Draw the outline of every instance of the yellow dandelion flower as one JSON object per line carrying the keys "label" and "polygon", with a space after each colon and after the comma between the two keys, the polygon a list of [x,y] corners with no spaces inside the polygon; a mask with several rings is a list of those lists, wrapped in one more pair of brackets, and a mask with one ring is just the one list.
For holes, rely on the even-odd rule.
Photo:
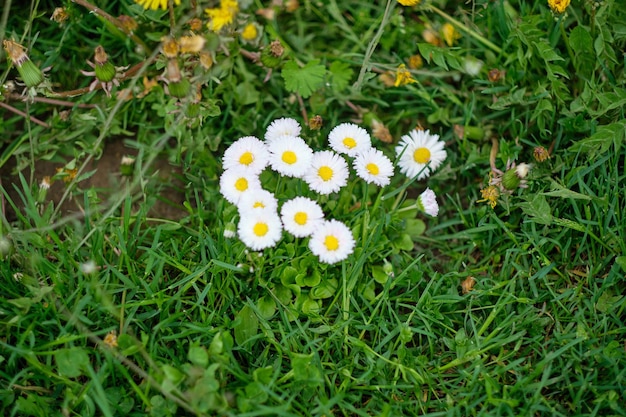
{"label": "yellow dandelion flower", "polygon": [[555,12],[560,14],[564,12],[569,5],[570,4],[570,0],[548,0],[548,4],[551,9]]}
{"label": "yellow dandelion flower", "polygon": [[221,0],[219,8],[211,8],[205,9],[205,12],[208,16],[210,20],[207,26],[211,31],[218,32],[224,27],[232,23],[239,9],[237,0]]}
{"label": "yellow dandelion flower", "polygon": [[493,209],[496,206],[498,197],[499,197],[500,193],[498,189],[495,185],[490,185],[480,190],[482,199],[476,202],[487,202]]}
{"label": "yellow dandelion flower", "polygon": [[458,40],[461,36],[461,34],[457,31],[453,25],[449,23],[445,23],[442,27],[443,38],[448,46],[453,46],[457,39]]}
{"label": "yellow dandelion flower", "polygon": [[399,4],[403,5],[404,6],[414,6],[420,3],[421,0],[397,0]]}
{"label": "yellow dandelion flower", "polygon": [[243,40],[248,41],[252,41],[256,39],[258,35],[258,30],[255,24],[253,23],[248,23],[244,28],[241,33]]}
{"label": "yellow dandelion flower", "polygon": [[402,86],[412,83],[418,82],[414,79],[413,79],[411,74],[409,70],[407,70],[405,64],[400,64],[396,72],[396,79],[394,85],[395,87]]}
{"label": "yellow dandelion flower", "polygon": [[[135,0],[136,3],[147,9],[155,10],[159,8],[166,10],[168,5],[168,0]],[[176,5],[180,5],[180,0],[174,0],[174,4]]]}

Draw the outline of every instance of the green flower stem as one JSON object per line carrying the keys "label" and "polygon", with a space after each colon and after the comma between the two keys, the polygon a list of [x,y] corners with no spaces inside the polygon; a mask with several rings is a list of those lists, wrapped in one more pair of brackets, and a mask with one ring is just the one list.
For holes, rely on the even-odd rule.
{"label": "green flower stem", "polygon": [[72,2],[80,5],[84,7],[96,15],[106,20],[112,24],[128,36],[137,44],[142,47],[146,54],[146,55],[150,55],[153,51],[142,40],[122,25],[120,21],[116,18],[110,15],[99,8],[93,5],[86,0],[71,0]]}
{"label": "green flower stem", "polygon": [[475,39],[495,52],[499,54],[502,52],[501,48],[493,43],[477,32],[467,27],[463,24],[435,6],[430,5],[429,9],[434,12],[441,16],[458,29],[462,31],[471,37]]}
{"label": "green flower stem", "polygon": [[561,15],[557,23],[559,26],[560,32],[566,47],[569,56],[572,63],[576,62],[575,61],[575,56],[573,51],[569,43],[568,37],[563,24],[564,15]]}
{"label": "green flower stem", "polygon": [[354,86],[354,90],[357,92],[361,90],[364,79],[370,65],[370,59],[380,40],[384,32],[384,30],[388,22],[392,11],[395,5],[395,1],[391,0],[388,0],[383,17],[377,32],[368,45],[365,54],[358,78]]}

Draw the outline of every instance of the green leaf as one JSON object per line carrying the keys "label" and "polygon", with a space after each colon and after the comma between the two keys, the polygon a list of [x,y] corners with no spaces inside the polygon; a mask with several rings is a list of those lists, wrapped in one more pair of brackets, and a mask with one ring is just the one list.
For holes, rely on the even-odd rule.
{"label": "green leaf", "polygon": [[297,381],[309,382],[312,385],[317,385],[323,382],[321,371],[314,363],[314,353],[308,354],[304,354],[293,352],[290,354],[291,358],[291,362],[294,378]]}
{"label": "green leaf", "polygon": [[566,188],[560,184],[556,181],[550,178],[547,179],[551,182],[552,191],[546,192],[541,193],[542,195],[547,196],[564,198],[568,198],[586,200],[591,200],[592,198],[590,196],[573,191]]}
{"label": "green leaf", "polygon": [[191,363],[198,366],[205,368],[208,366],[209,360],[209,356],[207,350],[202,346],[191,346],[188,353],[188,358]]}
{"label": "green leaf", "polygon": [[526,202],[520,203],[520,206],[526,215],[530,216],[532,221],[539,224],[549,225],[552,221],[553,217],[551,214],[551,210],[549,205],[545,197],[540,194],[535,194],[531,199]]}
{"label": "green leaf", "polygon": [[281,74],[285,82],[285,86],[288,91],[296,93],[305,98],[309,97],[319,88],[323,85],[326,69],[323,65],[319,64],[320,60],[311,60],[303,67],[301,69],[295,61],[288,61],[283,67]]}
{"label": "green leaf", "polygon": [[55,352],[55,358],[59,374],[71,378],[77,377],[83,374],[83,372],[87,370],[89,365],[89,357],[85,349],[78,347],[72,347],[74,348],[62,349]]}
{"label": "green leaf", "polygon": [[461,70],[463,66],[462,64],[463,60],[452,50],[431,45],[427,43],[418,43],[418,47],[421,55],[426,59],[428,63],[434,62],[438,66],[447,71],[451,68],[457,70]]}
{"label": "green leaf", "polygon": [[598,128],[595,134],[585,139],[579,141],[570,146],[569,150],[573,152],[579,152],[585,154],[590,159],[599,154],[607,152],[613,143],[618,149],[624,140],[626,132],[626,124],[623,120],[622,122],[609,124]]}
{"label": "green leaf", "polygon": [[259,325],[257,316],[253,310],[249,305],[245,305],[236,316],[234,322],[234,333],[236,344],[242,345],[257,334]]}
{"label": "green leaf", "polygon": [[332,87],[335,92],[339,92],[345,89],[349,84],[354,72],[350,67],[351,66],[347,63],[339,61],[335,61],[330,65],[329,69],[331,76],[330,83]]}

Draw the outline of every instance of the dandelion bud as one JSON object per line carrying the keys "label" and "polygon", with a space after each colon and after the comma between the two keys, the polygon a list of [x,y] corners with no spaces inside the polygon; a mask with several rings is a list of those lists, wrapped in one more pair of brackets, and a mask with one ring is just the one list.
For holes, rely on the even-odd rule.
{"label": "dandelion bud", "polygon": [[131,156],[123,156],[120,163],[120,171],[123,176],[130,176],[132,175],[135,162],[135,158]]}
{"label": "dandelion bud", "polygon": [[516,169],[509,169],[503,174],[502,179],[502,185],[505,189],[510,190],[514,190],[521,184],[521,179],[516,172]]}
{"label": "dandelion bud", "polygon": [[167,69],[167,78],[169,82],[168,87],[170,95],[177,98],[181,98],[185,97],[189,94],[191,87],[189,80],[183,77],[181,73],[179,68],[178,61],[173,59],[168,62]]}
{"label": "dandelion bud", "polygon": [[95,49],[94,62],[95,60],[95,75],[98,80],[105,83],[112,81],[116,75],[116,70],[113,64],[108,60],[108,56],[105,51],[103,47],[99,45]]}
{"label": "dandelion bud", "polygon": [[47,193],[51,186],[51,180],[50,176],[44,176],[39,185],[39,189],[37,195],[37,201],[42,204],[45,200]]}
{"label": "dandelion bud", "polygon": [[484,138],[485,134],[484,130],[480,127],[476,126],[471,126],[453,125],[453,129],[456,135],[461,139],[465,138],[479,140]]}
{"label": "dandelion bud", "polygon": [[319,115],[316,115],[308,120],[308,125],[311,130],[320,130],[323,125],[323,120],[321,116]]}
{"label": "dandelion bud", "polygon": [[230,222],[225,225],[224,233],[223,231],[223,236],[228,239],[233,238],[236,236],[237,226],[232,222]]}
{"label": "dandelion bud", "polygon": [[25,52],[23,46],[11,40],[3,40],[3,46],[13,65],[15,65],[25,85],[30,88],[35,87],[42,83],[44,79],[42,71],[33,63]]}
{"label": "dandelion bud", "polygon": [[262,50],[260,57],[261,62],[268,68],[277,68],[281,63],[284,52],[284,48],[278,39],[270,43],[270,45]]}

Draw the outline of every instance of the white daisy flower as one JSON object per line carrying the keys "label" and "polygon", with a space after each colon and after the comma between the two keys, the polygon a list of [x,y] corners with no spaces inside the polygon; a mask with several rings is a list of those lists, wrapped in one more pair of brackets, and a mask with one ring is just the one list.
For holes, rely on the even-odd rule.
{"label": "white daisy flower", "polygon": [[439,140],[439,135],[431,135],[428,130],[424,131],[413,130],[407,135],[402,135],[400,143],[395,147],[396,154],[399,158],[398,165],[402,173],[408,177],[412,178],[419,174],[418,181],[427,177],[438,168],[445,159],[447,155],[444,149],[444,142]]}
{"label": "white daisy flower", "polygon": [[309,247],[313,254],[319,257],[320,261],[325,263],[332,264],[346,259],[354,250],[355,242],[351,230],[343,223],[334,219],[329,221],[324,221],[313,233],[309,242]]}
{"label": "white daisy flower", "polygon": [[258,176],[250,173],[245,170],[233,168],[225,171],[220,178],[220,192],[226,200],[233,204],[237,204],[242,195],[251,191],[252,190],[257,190],[262,188]]}
{"label": "white daisy flower", "polygon": [[320,194],[326,195],[340,190],[340,188],[346,185],[349,174],[347,163],[341,156],[331,151],[322,151],[314,153],[310,168],[305,175],[304,179],[312,190]]}
{"label": "white daisy flower", "polygon": [[250,171],[250,173],[257,174],[264,170],[268,163],[269,157],[269,153],[264,143],[259,139],[253,136],[247,136],[239,139],[229,146],[223,154],[222,163],[224,170],[235,168],[242,168]]}
{"label": "white daisy flower", "polygon": [[257,251],[272,247],[280,240],[282,233],[282,225],[280,219],[277,214],[264,210],[254,210],[241,217],[238,226],[238,235],[242,242],[250,249]]}
{"label": "white daisy flower", "polygon": [[387,186],[390,182],[390,177],[393,176],[394,170],[392,162],[383,153],[383,152],[375,148],[371,148],[357,155],[353,162],[353,166],[358,176],[365,180],[366,182],[375,184],[382,187]]}
{"label": "white daisy flower", "polygon": [[275,138],[268,146],[269,152],[269,162],[273,170],[285,176],[302,178],[309,168],[313,157],[313,150],[307,145],[303,139],[299,137],[283,135]]}
{"label": "white daisy flower", "polygon": [[331,130],[328,137],[330,146],[337,152],[345,154],[351,157],[355,156],[359,153],[363,152],[371,147],[371,140],[370,136],[366,130],[352,123],[342,123]]}
{"label": "white daisy flower", "polygon": [[418,207],[424,212],[429,215],[435,217],[437,216],[439,211],[439,207],[437,202],[435,193],[430,189],[428,188],[418,197],[417,202]]}
{"label": "white daisy flower", "polygon": [[286,231],[297,237],[303,237],[310,236],[318,227],[322,223],[324,218],[324,214],[318,203],[306,197],[297,197],[284,203],[281,209],[281,218]]}
{"label": "white daisy flower", "polygon": [[244,215],[252,210],[268,210],[272,212],[276,212],[278,204],[274,194],[266,190],[259,188],[243,194],[238,201],[237,206],[241,215]]}
{"label": "white daisy flower", "polygon": [[294,119],[290,118],[281,118],[273,121],[268,127],[265,133],[265,140],[268,144],[278,137],[283,136],[299,136],[301,131],[301,127],[299,123]]}

